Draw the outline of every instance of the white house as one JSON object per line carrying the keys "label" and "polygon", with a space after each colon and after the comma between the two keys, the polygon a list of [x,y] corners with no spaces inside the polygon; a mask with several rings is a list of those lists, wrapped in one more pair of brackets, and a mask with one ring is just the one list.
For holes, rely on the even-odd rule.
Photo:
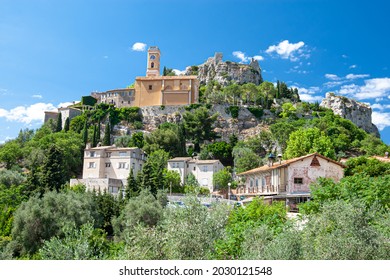
{"label": "white house", "polygon": [[71,179],[70,186],[80,183],[86,185],[88,190],[106,190],[115,195],[126,184],[131,168],[133,171],[134,177],[141,169],[146,160],[145,153],[140,149],[136,147],[132,148],[122,148],[114,146],[103,146],[91,148],[88,143],[84,153],[83,174],[81,179]]}
{"label": "white house", "polygon": [[239,186],[236,191],[239,196],[262,196],[271,200],[282,200],[293,209],[295,208],[297,203],[306,201],[310,196],[310,190],[309,185],[320,177],[331,178],[337,182],[343,177],[345,165],[317,153],[313,153],[304,156],[283,161],[270,158],[269,164],[244,172],[237,174],[239,178]]}
{"label": "white house", "polygon": [[194,158],[188,157],[177,157],[172,159],[168,160],[168,170],[173,170],[179,173],[181,178],[181,183],[184,184],[186,177],[191,173],[193,174],[201,186],[207,188],[212,192],[214,187],[213,184],[213,174],[224,168],[223,164],[218,160],[199,160]]}

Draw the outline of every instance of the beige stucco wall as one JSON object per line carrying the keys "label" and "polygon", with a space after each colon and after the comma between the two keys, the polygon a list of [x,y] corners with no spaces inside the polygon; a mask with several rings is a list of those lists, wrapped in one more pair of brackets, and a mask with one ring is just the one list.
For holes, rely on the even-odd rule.
{"label": "beige stucco wall", "polygon": [[[292,194],[297,193],[309,193],[310,191],[309,185],[320,177],[324,177],[334,179],[332,180],[339,181],[343,176],[343,168],[340,166],[334,163],[318,157],[317,158],[321,166],[310,166],[314,156],[302,160],[292,163],[288,168],[288,185],[287,192]],[[294,184],[294,178],[303,178],[303,184]]]}

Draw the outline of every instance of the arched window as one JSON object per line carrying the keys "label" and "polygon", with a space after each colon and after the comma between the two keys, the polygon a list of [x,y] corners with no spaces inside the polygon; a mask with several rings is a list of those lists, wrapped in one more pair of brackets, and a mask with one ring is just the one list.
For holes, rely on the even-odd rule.
{"label": "arched window", "polygon": [[154,62],[151,62],[151,68],[154,68]]}

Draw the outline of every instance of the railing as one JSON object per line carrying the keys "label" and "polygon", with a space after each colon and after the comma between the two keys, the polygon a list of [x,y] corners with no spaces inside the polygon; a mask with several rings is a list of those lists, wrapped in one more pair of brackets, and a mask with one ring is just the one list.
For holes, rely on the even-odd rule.
{"label": "railing", "polygon": [[[274,194],[278,194],[280,191],[281,187],[278,185],[257,186],[252,187],[248,187],[244,185],[240,185],[236,190],[236,193],[239,194],[246,194],[261,195]],[[285,188],[282,189],[286,189],[286,186]]]}

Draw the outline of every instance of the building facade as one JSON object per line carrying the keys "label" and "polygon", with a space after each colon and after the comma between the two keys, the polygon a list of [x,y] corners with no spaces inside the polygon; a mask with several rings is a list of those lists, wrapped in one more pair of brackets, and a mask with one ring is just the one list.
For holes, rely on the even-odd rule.
{"label": "building facade", "polygon": [[344,176],[344,165],[338,162],[317,153],[313,153],[300,157],[282,161],[275,161],[271,158],[269,164],[261,167],[237,174],[239,178],[239,186],[236,191],[238,195],[248,197],[261,196],[270,200],[281,200],[286,202],[290,209],[295,209],[298,203],[306,201],[310,198],[310,184],[314,182],[320,177],[330,178],[337,182]]}
{"label": "building facade", "polygon": [[98,190],[103,191],[105,190],[113,194],[117,194],[126,184],[131,169],[135,177],[140,170],[141,170],[146,160],[146,155],[140,148],[121,148],[113,146],[103,146],[91,148],[88,144],[84,152],[84,158],[82,179],[72,179],[70,185],[82,184],[86,185],[87,190]]}
{"label": "building facade", "polygon": [[199,96],[199,85],[197,76],[162,76],[160,73],[160,58],[161,54],[158,47],[149,47],[147,54],[147,59],[146,76],[140,76],[135,78],[134,88],[118,89],[111,90],[104,92],[95,92],[90,94],[97,99],[99,103],[113,104],[117,107],[129,107],[134,106],[139,107],[169,105],[186,105],[198,102]]}
{"label": "building facade", "polygon": [[181,183],[184,184],[186,178],[189,174],[193,174],[201,187],[208,188],[211,193],[214,189],[213,180],[213,175],[225,167],[222,164],[219,160],[202,160],[194,159],[190,157],[178,157],[168,160],[168,165],[167,169],[180,173]]}

